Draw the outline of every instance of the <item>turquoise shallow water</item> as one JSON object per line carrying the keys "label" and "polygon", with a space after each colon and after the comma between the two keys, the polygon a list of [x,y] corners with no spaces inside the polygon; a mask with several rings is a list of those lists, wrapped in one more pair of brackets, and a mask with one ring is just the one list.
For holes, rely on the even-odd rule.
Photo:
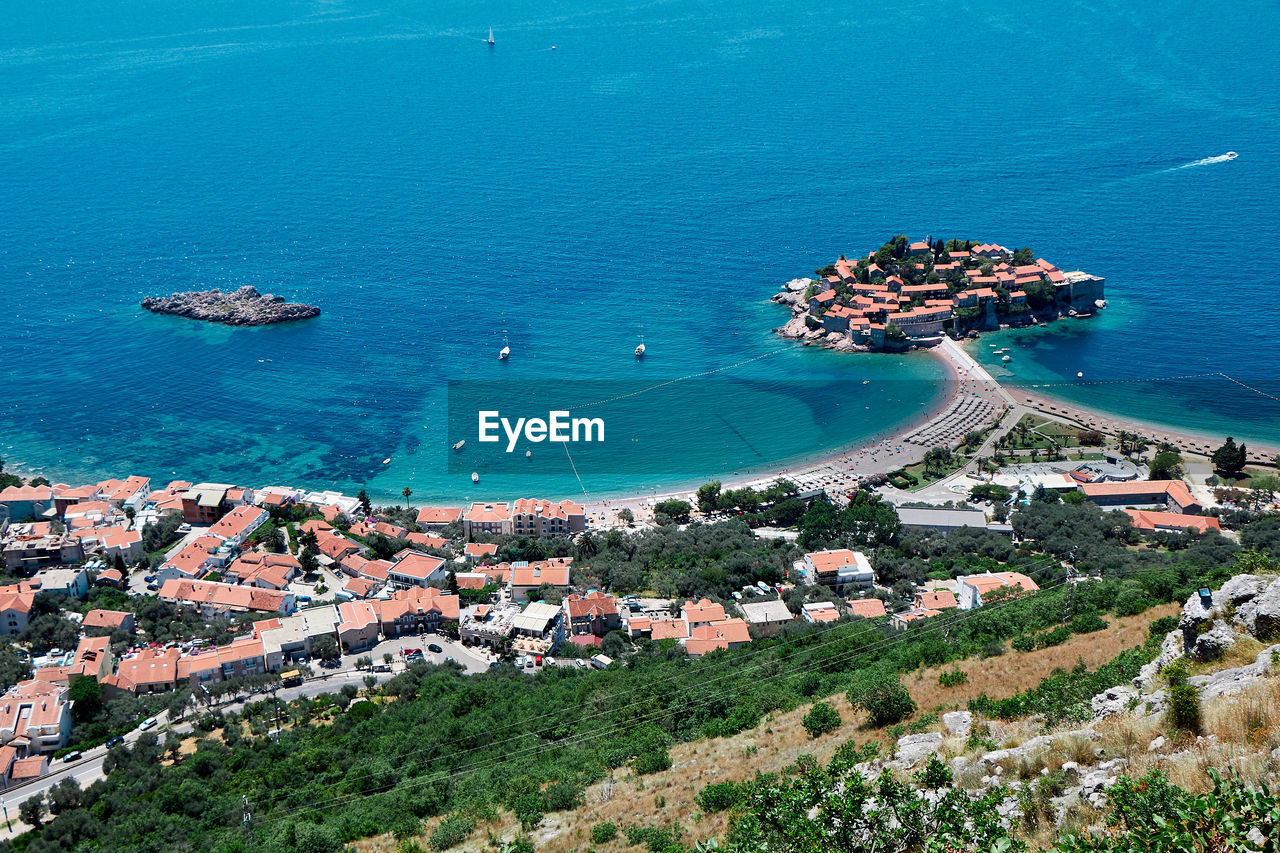
{"label": "turquoise shallow water", "polygon": [[[1060,265],[1106,275],[1111,308],[1100,318],[1041,334],[1016,367],[1058,377],[1132,378],[1223,371],[1275,393],[1276,304],[1277,66],[1258,46],[1277,41],[1277,8],[1183,3],[899,3],[883,10],[770,2],[518,3],[307,2],[194,4],[15,0],[0,34],[0,283],[9,323],[0,338],[0,456],[66,478],[129,473],[357,489],[417,499],[462,498],[477,491],[448,449],[446,382],[582,379],[632,388],[715,370],[664,395],[637,395],[617,417],[623,424],[671,424],[666,442],[621,440],[584,472],[486,473],[483,494],[603,492],[672,485],[839,447],[918,415],[938,395],[940,371],[929,358],[845,357],[784,345],[768,333],[786,314],[764,300],[784,281],[899,233],[967,236],[1034,248]],[[1227,382],[1117,391],[1106,406],[1122,413],[1280,440],[1276,403]],[[322,305],[318,321],[261,329],[223,329],[140,312],[140,297],[182,289],[249,284]],[[641,325],[650,354],[641,364],[630,357]],[[515,355],[507,365],[495,360],[505,327]],[[1232,149],[1239,160],[1178,169]],[[481,39],[492,24],[499,42],[492,52]]]}

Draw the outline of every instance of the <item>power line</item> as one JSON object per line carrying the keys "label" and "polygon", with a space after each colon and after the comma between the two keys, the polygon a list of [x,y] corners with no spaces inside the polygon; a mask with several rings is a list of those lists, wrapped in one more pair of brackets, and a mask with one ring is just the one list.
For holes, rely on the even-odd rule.
{"label": "power line", "polygon": [[[495,764],[508,762],[549,747],[542,744],[535,744],[501,756],[496,756],[450,771],[443,771],[364,790],[282,811],[263,820],[269,823],[297,814],[345,804],[367,796],[470,774]],[[945,633],[961,621],[957,616],[935,618],[908,636],[891,637],[833,658],[812,661],[791,671],[794,676],[819,667],[825,668],[919,638],[923,634]],[[616,726],[596,732],[568,737],[555,743],[555,748],[579,745],[611,735],[617,730]],[[547,734],[550,728],[539,732],[524,732],[517,736],[464,750],[463,754],[481,749],[489,749],[518,738]],[[667,708],[627,721],[630,726],[652,721],[670,713]],[[576,722],[580,723],[608,714],[616,714],[643,701],[638,700],[619,708],[579,718]],[[831,637],[818,644],[797,649],[789,657],[834,643],[842,638]],[[982,610],[989,612],[1008,606],[1021,599],[1014,598],[986,605]],[[698,701],[703,702],[729,695],[729,690],[700,696]],[[1044,592],[1059,588],[1069,582],[1064,580],[1039,589]],[[756,670],[766,664],[784,660],[772,658],[750,667]],[[760,649],[749,654],[759,654],[769,650]],[[1057,562],[1055,558],[1045,555],[1045,559]],[[739,667],[733,674],[742,673]]]}

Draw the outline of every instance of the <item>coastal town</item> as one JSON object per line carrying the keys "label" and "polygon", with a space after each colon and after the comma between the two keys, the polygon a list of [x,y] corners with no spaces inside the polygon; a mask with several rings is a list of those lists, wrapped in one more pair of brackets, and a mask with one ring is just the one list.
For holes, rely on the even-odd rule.
{"label": "coastal town", "polygon": [[[870,620],[892,633],[946,614],[979,608],[989,601],[1037,593],[1039,583],[1024,571],[996,570],[908,580],[873,564],[874,547],[797,548],[797,512],[807,516],[818,505],[885,508],[891,525],[943,538],[965,532],[1018,541],[1009,515],[1025,504],[1045,500],[1117,511],[1139,539],[1233,535],[1219,520],[1277,485],[1263,467],[1275,461],[1228,442],[1234,461],[1208,447],[1184,449],[1122,431],[1106,435],[1062,411],[1053,417],[1007,395],[1000,407],[952,405],[905,437],[929,448],[922,468],[895,454],[866,457],[881,473],[814,475],[821,468],[734,488],[711,484],[685,496],[585,503],[537,498],[411,507],[373,507],[367,497],[284,487],[174,481],[158,485],[141,475],[76,485],[4,474],[9,484],[0,492],[0,553],[7,578],[0,595],[9,676],[0,703],[0,774],[6,786],[25,786],[58,771],[52,760],[78,761],[163,719],[180,719],[187,710],[290,683],[303,695],[328,694],[363,669],[369,688],[420,662],[454,665],[474,674],[507,664],[531,675],[553,667],[603,669],[647,644],[667,644],[693,660],[803,626]],[[748,518],[757,541],[775,540],[790,562],[731,588],[675,596],[652,582],[605,581],[592,555],[650,531],[712,525]],[[99,707],[140,700],[135,719],[83,738],[85,695]],[[1254,479],[1253,488],[1225,488],[1211,473],[1225,466]],[[823,465],[853,471],[858,461],[848,456]]]}
{"label": "coastal town", "polygon": [[987,330],[1044,324],[1062,317],[1087,317],[1105,306],[1105,279],[1080,271],[1064,271],[1025,248],[1013,250],[997,244],[963,240],[911,241],[901,234],[865,256],[850,261],[844,257],[816,272],[816,278],[792,280],[773,300],[791,309],[794,318],[776,331],[782,336],[846,351],[878,351],[937,346],[945,335],[960,339]]}

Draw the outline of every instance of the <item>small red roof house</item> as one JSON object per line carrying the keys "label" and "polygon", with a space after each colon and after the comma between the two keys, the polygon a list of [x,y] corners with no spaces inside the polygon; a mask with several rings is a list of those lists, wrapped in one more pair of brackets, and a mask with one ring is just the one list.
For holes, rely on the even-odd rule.
{"label": "small red roof house", "polygon": [[914,597],[914,605],[918,609],[942,611],[948,609],[953,609],[959,606],[956,596],[949,590],[932,590],[923,592],[917,592]]}
{"label": "small red roof house", "polygon": [[468,542],[464,547],[464,555],[469,560],[477,560],[482,558],[496,555],[498,546],[496,544],[488,543]]}
{"label": "small red roof house", "polygon": [[1210,530],[1221,531],[1219,519],[1212,516],[1202,516],[1147,510],[1126,509],[1122,510],[1129,516],[1134,528],[1147,532],[1181,532],[1192,531],[1205,534]]}
{"label": "small red roof house", "polygon": [[690,657],[700,657],[712,651],[736,648],[751,641],[748,624],[742,619],[733,618],[724,620],[713,624],[701,625],[692,629],[689,637],[685,642],[685,648]]}
{"label": "small red roof house", "polygon": [[885,616],[886,612],[883,601],[877,598],[849,600],[849,608],[851,615],[864,618],[875,618]]}
{"label": "small red roof house", "polygon": [[448,540],[442,537],[434,536],[419,532],[408,532],[404,537],[409,543],[419,547],[440,549],[447,546]]}
{"label": "small red roof house", "polygon": [[802,613],[804,620],[811,623],[825,623],[838,621],[840,616],[838,609],[832,602],[823,601],[803,604]]}
{"label": "small red roof house", "polygon": [[892,614],[891,625],[898,630],[905,629],[910,623],[923,619],[932,618],[941,615],[941,611],[914,609],[905,612]]}
{"label": "small red roof house", "polygon": [[134,614],[130,612],[100,609],[89,610],[85,616],[82,625],[86,629],[103,629],[110,632],[119,631],[132,632],[134,625]]}
{"label": "small red roof house", "polygon": [[420,507],[415,521],[420,525],[429,528],[442,526],[462,520],[462,507]]}

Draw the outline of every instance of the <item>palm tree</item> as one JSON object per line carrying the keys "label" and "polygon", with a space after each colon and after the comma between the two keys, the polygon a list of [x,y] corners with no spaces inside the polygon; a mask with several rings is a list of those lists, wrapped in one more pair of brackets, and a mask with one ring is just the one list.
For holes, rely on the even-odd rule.
{"label": "palm tree", "polygon": [[406,508],[408,505],[408,499],[412,493],[412,489],[407,486],[402,489],[402,493],[406,501]]}

